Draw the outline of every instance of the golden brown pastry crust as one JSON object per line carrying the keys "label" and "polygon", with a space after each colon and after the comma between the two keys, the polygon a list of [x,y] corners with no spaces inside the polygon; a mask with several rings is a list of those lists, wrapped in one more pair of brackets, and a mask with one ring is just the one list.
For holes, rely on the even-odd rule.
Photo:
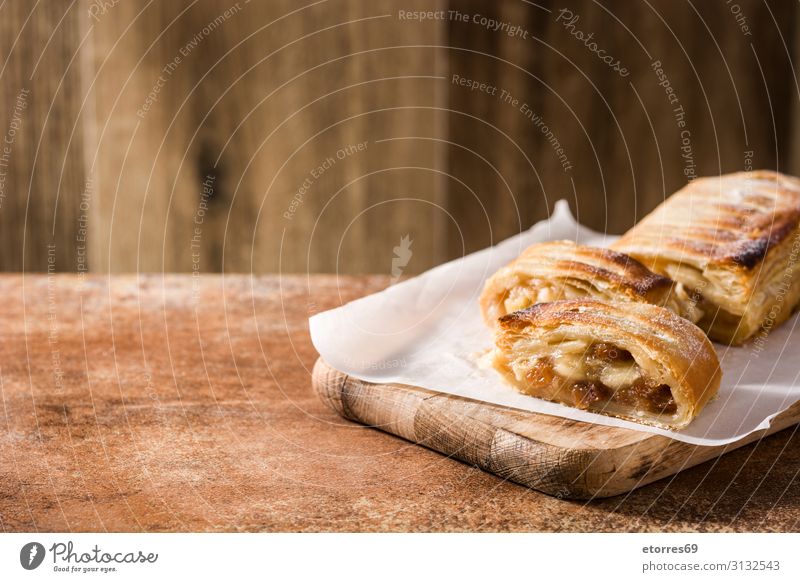
{"label": "golden brown pastry crust", "polygon": [[690,309],[688,299],[681,300],[681,292],[669,278],[654,273],[632,257],[609,249],[578,245],[570,241],[555,241],[533,245],[525,250],[518,258],[499,270],[486,281],[480,300],[484,321],[493,328],[499,317],[534,304],[566,299],[589,297],[606,301],[621,301],[644,302],[665,306],[690,319],[696,320],[699,316]]}
{"label": "golden brown pastry crust", "polygon": [[541,358],[558,359],[560,347],[574,341],[609,344],[629,353],[646,376],[660,383],[668,385],[678,409],[673,415],[638,414],[632,407],[629,411],[591,410],[672,429],[684,428],[698,414],[719,388],[721,372],[717,355],[707,337],[698,327],[667,309],[645,303],[609,303],[588,299],[579,299],[541,304],[501,317],[497,329],[493,364],[508,382],[524,393],[571,405],[575,403],[567,392],[538,392],[528,384],[526,370]]}
{"label": "golden brown pastry crust", "polygon": [[800,180],[776,172],[757,171],[697,179],[669,198],[612,246],[616,250],[632,255],[651,269],[682,283],[689,293],[698,297],[704,317],[698,324],[715,340],[739,345],[758,332],[767,320],[773,327],[787,318],[800,301],[800,267],[798,263],[800,248]]}

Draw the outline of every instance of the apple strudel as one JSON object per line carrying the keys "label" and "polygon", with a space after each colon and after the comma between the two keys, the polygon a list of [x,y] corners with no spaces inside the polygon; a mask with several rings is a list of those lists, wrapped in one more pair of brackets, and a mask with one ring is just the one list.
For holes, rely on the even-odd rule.
{"label": "apple strudel", "polygon": [[579,408],[670,429],[679,429],[687,426],[718,390],[721,378],[719,361],[711,343],[698,327],[665,308],[645,303],[607,303],[590,299],[576,299],[537,304],[530,308],[503,316],[499,320],[492,363],[505,379],[522,393]]}
{"label": "apple strudel", "polygon": [[769,171],[754,171],[697,179],[669,198],[612,246],[616,250],[633,256],[649,268],[682,284],[704,314],[698,323],[713,340],[736,345],[743,343],[763,329],[765,333],[789,317],[800,301],[800,179]]}
{"label": "apple strudel", "polygon": [[613,250],[579,245],[569,241],[555,241],[532,245],[518,257],[487,280],[480,301],[483,316],[488,326],[494,327],[499,317],[535,304],[567,299],[592,298],[604,301],[619,301],[644,302],[664,306],[693,321],[700,317],[682,288],[667,277],[653,273],[634,258]]}

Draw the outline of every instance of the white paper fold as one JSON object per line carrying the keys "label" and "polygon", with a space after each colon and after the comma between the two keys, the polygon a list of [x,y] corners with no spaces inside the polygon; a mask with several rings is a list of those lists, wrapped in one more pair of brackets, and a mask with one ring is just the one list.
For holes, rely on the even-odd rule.
{"label": "white paper fold", "polygon": [[310,318],[311,339],[320,354],[332,367],[369,382],[407,384],[506,406],[603,425],[622,427],[664,435],[680,441],[702,445],[722,445],[736,441],[759,429],[767,428],[774,417],[800,399],[800,360],[796,331],[798,315],[771,332],[760,352],[752,346],[733,348],[717,345],[724,375],[718,398],[707,405],[698,418],[684,431],[673,432],[587,412],[519,394],[503,383],[495,371],[478,366],[478,358],[491,347],[491,335],[482,321],[477,301],[485,279],[531,244],[549,240],[566,239],[597,246],[606,246],[616,238],[594,232],[576,223],[565,201],[559,201],[551,218],[493,247],[437,267],[415,278],[392,286],[380,292]]}

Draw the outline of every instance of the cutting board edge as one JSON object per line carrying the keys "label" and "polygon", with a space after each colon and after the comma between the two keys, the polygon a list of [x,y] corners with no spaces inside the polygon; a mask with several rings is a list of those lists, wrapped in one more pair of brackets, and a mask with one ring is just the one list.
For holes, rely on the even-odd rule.
{"label": "cutting board edge", "polygon": [[[314,366],[312,383],[321,400],[343,418],[379,429],[538,491],[563,499],[587,500],[624,494],[722,455],[800,422],[800,401],[777,417],[768,429],[754,433],[737,442],[719,446],[698,446],[653,434],[638,433],[642,438],[617,447],[608,448],[586,447],[567,448],[534,439],[492,422],[487,422],[469,415],[481,409],[493,410],[495,414],[545,416],[474,401],[411,386],[374,384],[353,378],[337,370],[319,357]],[[633,432],[621,428],[603,427],[615,431]]]}

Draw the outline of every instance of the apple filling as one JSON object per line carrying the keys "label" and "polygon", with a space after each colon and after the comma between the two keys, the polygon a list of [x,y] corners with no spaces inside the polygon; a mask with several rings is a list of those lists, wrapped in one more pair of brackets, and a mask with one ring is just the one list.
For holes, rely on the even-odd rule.
{"label": "apple filling", "polygon": [[537,279],[531,279],[514,286],[507,291],[502,303],[504,314],[524,309],[539,303],[546,303],[559,300],[579,298],[587,294],[566,284],[555,286]]}
{"label": "apple filling", "polygon": [[525,383],[533,395],[545,395],[550,399],[582,409],[608,409],[618,408],[631,409],[652,415],[674,415],[678,410],[669,386],[647,376],[629,352],[607,343],[595,343],[587,345],[582,342],[564,342],[553,356],[536,359],[524,374]]}

